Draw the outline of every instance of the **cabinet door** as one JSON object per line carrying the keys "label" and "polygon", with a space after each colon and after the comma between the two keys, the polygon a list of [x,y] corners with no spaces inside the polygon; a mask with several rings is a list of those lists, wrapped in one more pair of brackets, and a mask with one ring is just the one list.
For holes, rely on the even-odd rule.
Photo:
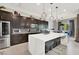
{"label": "cabinet door", "polygon": [[20,27],[22,28],[26,28],[26,18],[24,17],[20,17]]}
{"label": "cabinet door", "polygon": [[12,34],[11,41],[11,45],[22,44],[20,43],[28,42],[28,35],[26,34],[14,34],[13,36]]}
{"label": "cabinet door", "polygon": [[15,45],[19,43],[20,37],[19,35],[12,35],[11,40],[11,45]]}
{"label": "cabinet door", "polygon": [[16,16],[15,15],[12,21],[12,27],[15,28],[19,28],[20,26],[20,18]]}
{"label": "cabinet door", "polygon": [[0,16],[1,20],[8,21],[10,21],[12,18],[12,13],[3,11],[0,11]]}

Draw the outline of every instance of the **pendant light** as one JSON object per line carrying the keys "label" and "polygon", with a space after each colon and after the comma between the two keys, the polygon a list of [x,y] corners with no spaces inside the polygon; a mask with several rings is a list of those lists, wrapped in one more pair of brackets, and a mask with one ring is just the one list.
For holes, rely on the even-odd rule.
{"label": "pendant light", "polygon": [[51,32],[51,31],[54,27],[53,23],[54,25],[53,20],[54,20],[53,13],[53,3],[50,3],[50,15],[48,20],[49,24],[48,22],[48,28],[50,32]]}
{"label": "pendant light", "polygon": [[46,20],[47,14],[46,15],[45,3],[43,3],[42,6],[42,11],[43,11],[41,15],[41,19],[40,17],[41,20]]}
{"label": "pendant light", "polygon": [[53,4],[54,3],[50,3],[50,15],[49,19],[52,20],[54,19],[52,9],[53,11],[53,6],[52,8]]}
{"label": "pendant light", "polygon": [[56,8],[56,13],[55,24],[55,30],[57,33],[58,29],[58,25],[59,27],[58,22],[58,6],[54,7]]}
{"label": "pendant light", "polygon": [[52,15],[53,6],[52,8],[53,3],[50,3],[51,9],[51,14],[50,18],[53,19],[53,13]]}
{"label": "pendant light", "polygon": [[54,7],[56,8],[56,16],[55,20],[58,20],[58,6]]}

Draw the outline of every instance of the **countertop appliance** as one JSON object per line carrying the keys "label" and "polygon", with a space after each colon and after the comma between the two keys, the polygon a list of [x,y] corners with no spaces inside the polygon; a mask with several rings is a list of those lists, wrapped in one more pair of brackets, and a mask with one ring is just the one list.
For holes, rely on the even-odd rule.
{"label": "countertop appliance", "polygon": [[8,21],[0,21],[0,49],[5,48],[10,46],[10,22]]}

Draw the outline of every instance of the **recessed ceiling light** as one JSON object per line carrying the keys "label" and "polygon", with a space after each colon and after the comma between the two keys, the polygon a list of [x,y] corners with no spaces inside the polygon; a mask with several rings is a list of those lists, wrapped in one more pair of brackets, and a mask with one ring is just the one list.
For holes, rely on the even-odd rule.
{"label": "recessed ceiling light", "polygon": [[48,8],[48,12],[52,11],[50,10],[52,9]]}
{"label": "recessed ceiling light", "polygon": [[64,12],[66,12],[66,9],[64,9]]}
{"label": "recessed ceiling light", "polygon": [[40,4],[41,3],[37,3],[35,4],[39,6]]}

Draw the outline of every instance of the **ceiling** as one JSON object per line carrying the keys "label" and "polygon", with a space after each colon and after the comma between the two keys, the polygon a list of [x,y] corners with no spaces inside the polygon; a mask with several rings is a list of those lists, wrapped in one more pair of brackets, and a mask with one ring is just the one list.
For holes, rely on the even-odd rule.
{"label": "ceiling", "polygon": [[[43,11],[43,3],[0,3],[1,7],[2,5],[6,7],[7,7],[7,9],[11,11],[16,10],[20,13],[26,16],[27,15],[33,15],[35,17],[40,18]],[[53,8],[52,13],[55,20],[56,14],[56,6],[58,6],[57,13],[59,19],[63,19],[64,17],[64,19],[69,18],[76,17],[77,13],[79,13],[78,9],[79,11],[79,3],[53,3],[52,8]],[[47,15],[46,19],[47,21],[50,17],[51,12],[50,9],[51,11],[50,7],[50,3],[46,3],[44,4],[45,6],[45,11]]]}

